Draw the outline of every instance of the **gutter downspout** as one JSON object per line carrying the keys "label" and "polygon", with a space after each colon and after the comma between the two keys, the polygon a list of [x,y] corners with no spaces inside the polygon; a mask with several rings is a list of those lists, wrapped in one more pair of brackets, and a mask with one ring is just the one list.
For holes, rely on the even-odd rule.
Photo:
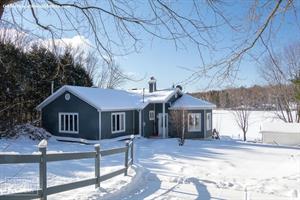
{"label": "gutter downspout", "polygon": [[102,138],[102,130],[101,117],[101,109],[96,110],[98,111],[99,115],[98,119],[99,117],[99,142]]}
{"label": "gutter downspout", "polygon": [[185,138],[185,134],[184,136],[185,132],[185,113],[183,108],[182,110],[182,137]]}
{"label": "gutter downspout", "polygon": [[165,103],[163,103],[163,138],[166,138],[166,129],[165,131],[166,127],[166,123],[165,112]]}
{"label": "gutter downspout", "polygon": [[204,140],[207,136],[207,121],[208,119],[207,118],[206,109],[204,109],[204,114],[203,118],[204,126]]}
{"label": "gutter downspout", "polygon": [[139,135],[141,138],[142,134],[142,111],[140,110],[138,110],[139,114]]}

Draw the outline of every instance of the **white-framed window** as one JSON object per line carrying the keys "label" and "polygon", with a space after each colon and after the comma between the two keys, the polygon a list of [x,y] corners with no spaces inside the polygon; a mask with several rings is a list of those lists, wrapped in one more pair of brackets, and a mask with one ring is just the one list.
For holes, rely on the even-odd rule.
{"label": "white-framed window", "polygon": [[149,113],[149,120],[155,120],[155,111],[154,110],[150,110]]}
{"label": "white-framed window", "polygon": [[208,113],[206,114],[207,116],[206,120],[207,130],[211,130],[212,128],[212,122],[211,113]]}
{"label": "white-framed window", "polygon": [[188,131],[191,132],[201,131],[201,113],[189,113],[188,116]]}
{"label": "white-framed window", "polygon": [[79,133],[79,117],[78,113],[74,113],[60,112],[59,115],[59,132],[64,133],[75,133],[75,134]]}
{"label": "white-framed window", "polygon": [[126,132],[125,131],[125,125],[126,123],[125,112],[121,112],[117,113],[112,113],[111,116],[111,127],[112,133]]}

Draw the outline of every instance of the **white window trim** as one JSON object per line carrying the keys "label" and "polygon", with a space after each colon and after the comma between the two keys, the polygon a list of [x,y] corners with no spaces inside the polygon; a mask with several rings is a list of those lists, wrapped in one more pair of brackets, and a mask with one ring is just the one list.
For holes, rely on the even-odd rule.
{"label": "white window trim", "polygon": [[[123,132],[125,132],[126,128],[126,117],[125,112],[115,112],[117,113],[112,113],[111,116],[111,130],[112,134]],[[124,123],[123,129],[118,130],[114,131],[113,130],[113,116],[114,116],[117,115],[123,115]],[[121,124],[121,119],[120,122]]]}
{"label": "white window trim", "polygon": [[207,130],[211,130],[212,128],[212,120],[211,113],[210,112],[205,114],[207,115],[206,118],[207,116],[206,120]]}
{"label": "white window trim", "polygon": [[[155,111],[154,110],[150,110],[149,113],[149,120],[153,121],[154,119],[155,121]],[[152,115],[150,114],[153,113]]]}
{"label": "white window trim", "polygon": [[[201,113],[188,113],[188,132],[201,132],[202,125],[201,122]],[[199,129],[191,128],[190,125],[190,115],[199,115]]]}
{"label": "white window trim", "polygon": [[[67,112],[60,112],[58,113],[59,127],[59,132],[62,133],[77,134],[79,133],[79,113]],[[70,131],[62,130],[61,121],[61,117],[62,115],[66,116],[66,115],[70,116],[72,115],[73,117],[73,131]],[[74,127],[75,127],[74,116],[77,116],[77,131],[74,131],[75,128]],[[64,123],[64,128],[66,127],[65,124],[65,117],[63,121]],[[70,124],[67,126],[70,127]],[[69,122],[67,123],[70,123],[70,119]]]}

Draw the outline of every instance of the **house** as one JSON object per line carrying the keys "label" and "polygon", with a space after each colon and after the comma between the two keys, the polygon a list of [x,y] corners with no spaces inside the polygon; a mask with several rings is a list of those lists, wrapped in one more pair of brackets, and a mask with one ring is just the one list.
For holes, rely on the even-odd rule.
{"label": "house", "polygon": [[277,123],[271,122],[267,122],[269,123],[262,123],[260,132],[262,135],[262,139],[263,143],[271,144],[288,145],[297,146],[295,145],[300,145],[300,124],[298,123],[293,123],[275,122]]}
{"label": "house", "polygon": [[215,105],[183,93],[180,86],[174,88],[163,90],[157,90],[156,85],[156,81],[152,76],[147,90],[143,89],[141,90],[137,89],[129,90],[105,89],[90,87],[68,86],[70,85],[63,86],[38,105],[37,108],[41,113],[41,122],[43,127],[52,134],[59,137],[69,137],[93,140],[105,139],[133,134],[138,134],[144,137],[153,137],[155,136],[164,138],[177,136],[171,131],[175,124],[169,119],[170,112],[175,111],[180,112],[184,110],[186,122],[185,127],[186,137],[191,138],[203,138],[210,137],[212,133],[212,110]]}

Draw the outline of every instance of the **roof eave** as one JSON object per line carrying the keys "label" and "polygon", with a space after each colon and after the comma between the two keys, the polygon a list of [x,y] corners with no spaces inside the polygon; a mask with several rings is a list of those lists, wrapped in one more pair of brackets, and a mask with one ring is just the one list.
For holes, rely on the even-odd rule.
{"label": "roof eave", "polygon": [[186,106],[182,106],[180,107],[171,107],[168,109],[173,110],[206,110],[215,108],[215,106],[209,106],[211,107],[207,106],[203,107],[204,106],[200,107],[192,107]]}
{"label": "roof eave", "polygon": [[62,87],[48,97],[37,106],[36,105],[36,110],[40,111],[47,105],[55,99],[62,93],[66,91],[66,86],[64,86]]}
{"label": "roof eave", "polygon": [[98,110],[102,110],[101,107],[99,107],[86,99],[86,98],[83,97],[67,85],[66,85],[62,87],[47,98],[40,104],[35,108],[39,111],[40,111],[47,105],[53,101],[57,98],[62,94],[67,91],[71,93],[75,96],[79,98],[80,99],[93,107]]}

